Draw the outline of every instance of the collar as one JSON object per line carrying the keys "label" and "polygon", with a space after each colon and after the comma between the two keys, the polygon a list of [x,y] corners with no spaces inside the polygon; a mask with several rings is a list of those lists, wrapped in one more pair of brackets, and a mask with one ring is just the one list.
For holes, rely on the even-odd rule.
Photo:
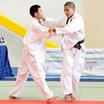
{"label": "collar", "polygon": [[75,12],[73,16],[70,18],[69,19],[70,23],[74,18],[75,20],[77,13]]}
{"label": "collar", "polygon": [[33,17],[33,21],[38,22],[39,23],[38,19],[34,18]]}

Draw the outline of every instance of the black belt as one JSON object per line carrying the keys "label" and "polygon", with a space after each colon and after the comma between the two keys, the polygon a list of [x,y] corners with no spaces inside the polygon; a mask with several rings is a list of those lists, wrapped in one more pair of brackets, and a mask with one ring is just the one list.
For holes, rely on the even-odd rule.
{"label": "black belt", "polygon": [[74,48],[76,48],[80,50],[81,48],[81,44],[84,43],[84,39],[82,40],[77,42],[74,46]]}

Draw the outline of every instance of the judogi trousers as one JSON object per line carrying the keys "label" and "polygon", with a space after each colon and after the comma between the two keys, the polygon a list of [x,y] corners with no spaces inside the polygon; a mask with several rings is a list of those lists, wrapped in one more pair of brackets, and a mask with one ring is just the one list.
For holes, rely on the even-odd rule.
{"label": "judogi trousers", "polygon": [[42,63],[38,63],[35,61],[35,57],[31,55],[28,51],[25,50],[23,53],[22,62],[21,60],[20,66],[18,70],[17,79],[16,78],[16,83],[15,83],[13,88],[9,95],[12,96],[18,97],[21,91],[24,86],[24,82],[25,83],[27,78],[29,74],[29,72],[30,72],[34,81],[39,88],[43,95],[44,95],[45,99],[48,99],[52,97],[53,95],[53,94],[48,87],[46,82],[45,79],[45,73],[41,64]]}
{"label": "judogi trousers", "polygon": [[75,48],[72,48],[66,51],[63,51],[64,55],[63,68],[61,75],[61,84],[62,90],[64,94],[65,95],[70,94],[77,91],[78,85],[82,71],[84,63],[84,51],[82,50],[83,49],[79,50]]}

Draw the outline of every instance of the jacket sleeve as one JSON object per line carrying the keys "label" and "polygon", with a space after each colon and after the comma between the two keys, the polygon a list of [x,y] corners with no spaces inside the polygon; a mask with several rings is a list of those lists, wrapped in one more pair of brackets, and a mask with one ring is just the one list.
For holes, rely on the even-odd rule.
{"label": "jacket sleeve", "polygon": [[64,24],[65,22],[65,17],[64,17],[60,19],[48,18],[47,16],[46,20],[42,23],[42,25],[47,27],[50,28],[56,27],[62,25],[66,25]]}
{"label": "jacket sleeve", "polygon": [[35,23],[32,23],[31,28],[32,32],[37,34],[37,38],[41,38],[39,39],[43,38],[47,38],[45,39],[52,37],[52,33],[50,33],[48,32],[48,28],[39,24]]}

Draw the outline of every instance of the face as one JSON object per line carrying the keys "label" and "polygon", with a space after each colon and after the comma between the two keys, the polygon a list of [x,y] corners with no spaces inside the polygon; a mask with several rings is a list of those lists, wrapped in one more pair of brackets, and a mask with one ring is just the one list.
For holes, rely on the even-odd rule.
{"label": "face", "polygon": [[38,8],[38,13],[35,13],[35,17],[39,19],[42,19],[43,17],[43,13],[41,8]]}
{"label": "face", "polygon": [[75,8],[73,8],[73,9],[68,6],[64,6],[64,12],[66,16],[70,18],[75,12]]}

